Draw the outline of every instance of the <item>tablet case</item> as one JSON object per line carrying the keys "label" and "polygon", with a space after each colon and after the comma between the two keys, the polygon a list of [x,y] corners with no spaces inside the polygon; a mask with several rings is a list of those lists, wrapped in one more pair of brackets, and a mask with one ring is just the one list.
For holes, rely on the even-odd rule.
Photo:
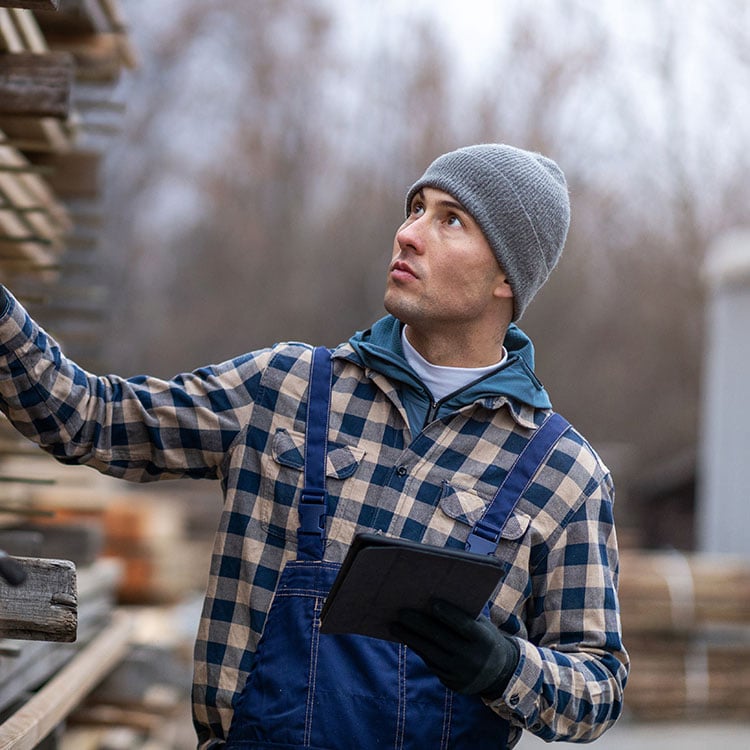
{"label": "tablet case", "polygon": [[402,608],[428,610],[431,601],[438,598],[447,600],[474,616],[478,615],[501,581],[504,569],[502,563],[496,558],[451,548],[445,548],[363,532],[355,537],[323,607],[320,618],[320,631],[325,634],[352,633],[388,640],[397,641],[390,633],[389,626]]}

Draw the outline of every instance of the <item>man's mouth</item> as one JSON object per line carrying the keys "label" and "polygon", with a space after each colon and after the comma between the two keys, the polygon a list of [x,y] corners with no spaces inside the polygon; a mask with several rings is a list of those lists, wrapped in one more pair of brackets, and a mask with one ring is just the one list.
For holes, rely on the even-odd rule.
{"label": "man's mouth", "polygon": [[406,263],[401,261],[397,261],[392,264],[390,271],[390,275],[395,279],[400,280],[408,280],[418,278],[418,277],[414,270]]}

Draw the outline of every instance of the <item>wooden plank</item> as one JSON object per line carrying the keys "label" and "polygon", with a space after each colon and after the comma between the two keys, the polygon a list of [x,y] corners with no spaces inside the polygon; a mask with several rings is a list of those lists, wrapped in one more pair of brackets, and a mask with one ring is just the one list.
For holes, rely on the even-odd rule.
{"label": "wooden plank", "polygon": [[43,53],[49,51],[46,42],[33,14],[30,10],[15,8],[11,13],[11,17],[24,43],[26,49],[32,52]]}
{"label": "wooden plank", "polygon": [[[119,561],[102,559],[93,565],[78,569],[78,637],[76,643],[57,643],[42,641],[0,640],[3,649],[10,658],[0,658],[0,711],[4,711],[19,700],[24,693],[35,690],[53,675],[79,651],[82,645],[87,643],[111,621],[115,598],[115,588],[121,576],[122,566]],[[14,654],[9,649],[13,647],[17,650]]]}
{"label": "wooden plank", "polygon": [[86,150],[77,150],[62,154],[40,154],[34,158],[34,163],[42,166],[51,167],[52,171],[47,177],[47,182],[57,195],[63,198],[94,198],[98,196],[100,191],[100,182],[99,177],[102,154],[96,151]]}
{"label": "wooden plank", "polygon": [[78,601],[76,583],[76,567],[71,561],[33,558],[17,558],[27,577],[23,584],[16,587],[10,586],[0,578],[0,601],[4,602],[0,614],[0,636],[7,638],[64,642],[73,642],[76,637],[78,619],[77,614]]}
{"label": "wooden plank", "polygon": [[110,625],[106,628],[83,649],[52,679],[16,713],[0,726],[0,750],[31,750],[52,731],[111,670],[123,657],[128,649],[131,630],[131,618],[122,612],[117,612]]}
{"label": "wooden plank", "polygon": [[70,53],[62,52],[36,53],[25,52],[0,54],[0,114],[18,116],[69,118],[71,111],[71,94],[74,80],[75,66],[73,57]]}
{"label": "wooden plank", "polygon": [[0,209],[0,257],[2,257],[2,267],[9,272],[26,267],[43,269],[51,267],[54,262],[53,257],[50,253],[51,245],[49,238],[29,233],[27,225],[21,222],[16,212]]}
{"label": "wooden plank", "polygon": [[59,7],[60,0],[0,0],[0,7],[4,7],[23,8],[36,11],[56,11]]}
{"label": "wooden plank", "polygon": [[10,11],[5,8],[0,8],[0,49],[13,53],[24,52],[26,48],[22,39],[12,18]]}
{"label": "wooden plank", "polygon": [[[18,205],[25,207],[37,205],[44,206],[50,217],[61,230],[67,232],[72,228],[73,224],[67,210],[58,199],[45,179],[32,171],[18,173],[14,177],[17,188],[12,191],[10,195],[11,200]],[[22,169],[26,167],[32,167],[24,156],[15,148],[0,144],[0,173],[4,168],[11,167]]]}

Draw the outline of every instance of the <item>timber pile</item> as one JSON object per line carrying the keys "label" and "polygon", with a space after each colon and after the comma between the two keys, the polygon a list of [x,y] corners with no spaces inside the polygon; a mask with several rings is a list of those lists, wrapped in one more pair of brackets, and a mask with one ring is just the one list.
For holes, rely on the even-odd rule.
{"label": "timber pile", "polygon": [[90,282],[102,218],[98,204],[101,197],[100,170],[123,107],[114,101],[114,88],[124,67],[133,67],[136,63],[117,0],[0,0],[0,281],[8,284],[22,301],[49,326],[68,350],[71,343],[82,352],[95,351],[98,324],[105,293]]}
{"label": "timber pile", "polygon": [[663,553],[628,550],[622,553],[620,587],[623,628],[632,663],[631,675],[625,694],[626,705],[635,718],[646,720],[745,720],[750,713],[750,562],[720,557],[674,552]]}
{"label": "timber pile", "polygon": [[[188,583],[171,587],[164,564],[142,582],[139,595],[129,561],[122,556],[127,546],[148,557],[133,539],[117,541],[114,526],[134,523],[133,516],[117,506],[139,506],[118,487],[119,501],[113,495],[114,480],[105,481],[89,470],[64,469],[17,436],[4,419],[0,420],[0,550],[23,571],[26,580],[0,583],[0,749],[129,747],[170,749],[190,746],[192,739],[166,737],[164,728],[177,705],[184,711],[190,679],[170,677],[175,649],[139,644],[136,633],[138,617],[120,601],[166,598],[167,591],[182,592]],[[123,69],[136,63],[117,0],[0,0],[0,282],[7,283],[19,298],[76,357],[96,358],[104,291],[91,283],[102,221],[100,172],[123,108],[115,100],[115,87]],[[166,539],[179,548],[179,532],[165,532],[167,522],[180,529],[174,518],[157,520],[144,510],[141,524],[161,530],[151,546],[156,548]],[[186,562],[194,549],[168,559],[182,571],[195,569]],[[190,727],[189,712],[179,723]],[[106,510],[107,499],[113,500],[113,513]]]}
{"label": "timber pile", "polygon": [[[62,466],[42,455],[6,457],[0,464],[0,476],[34,476],[34,481],[12,482],[13,498],[5,507],[7,512],[0,515],[0,543],[27,572],[27,582],[15,590],[1,584],[0,641],[0,748],[35,747],[41,731],[49,733],[49,747],[59,750],[148,747],[152,750],[176,750],[194,744],[189,699],[192,642],[210,557],[210,528],[200,540],[190,534],[186,500],[156,489],[147,492],[84,467]],[[61,674],[71,681],[75,701],[57,703]],[[103,648],[103,643],[116,654],[91,675],[91,661]],[[32,745],[16,744],[25,737],[34,737]],[[183,611],[192,599],[193,610]]]}
{"label": "timber pile", "polygon": [[[186,500],[173,483],[160,483],[154,486],[135,485],[101,475],[86,467],[63,466],[41,454],[0,458],[0,477],[34,477],[34,481],[15,482],[13,504],[6,503],[6,510],[22,510],[23,514],[0,514],[0,550],[4,547],[9,554],[19,554],[12,541],[5,540],[3,533],[29,537],[22,554],[71,559],[79,566],[90,564],[101,558],[118,560],[121,570],[115,592],[116,602],[121,605],[170,605],[204,589],[208,571],[215,520],[197,531],[191,520],[200,504]],[[218,512],[214,489],[207,493],[213,509]]]}
{"label": "timber pile", "polygon": [[14,482],[12,502],[0,516],[0,543],[28,573],[23,587],[0,586],[0,750],[33,747],[46,735],[44,748],[52,750],[113,749],[180,750],[195,743],[190,714],[191,653],[200,600],[210,559],[210,528],[200,540],[190,534],[186,500],[153,490],[147,493],[83,467],[61,466],[41,455],[7,457],[0,464],[0,476],[34,476],[35,482]]}

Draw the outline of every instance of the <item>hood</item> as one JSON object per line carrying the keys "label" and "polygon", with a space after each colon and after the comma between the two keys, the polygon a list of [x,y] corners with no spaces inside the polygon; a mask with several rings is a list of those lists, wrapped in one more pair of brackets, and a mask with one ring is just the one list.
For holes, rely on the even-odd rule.
{"label": "hood", "polygon": [[[526,334],[513,323],[508,328],[504,342],[508,355],[506,362],[496,370],[461,391],[446,398],[444,404],[454,409],[482,399],[494,399],[505,397],[517,413],[521,406],[543,409],[551,408],[549,397],[543,386],[534,373],[534,351],[532,342]],[[377,321],[369,330],[356,333],[349,341],[361,364],[383,374],[392,380],[405,385],[423,398],[430,399],[429,394],[405,359],[401,342],[401,322],[389,315]]]}

